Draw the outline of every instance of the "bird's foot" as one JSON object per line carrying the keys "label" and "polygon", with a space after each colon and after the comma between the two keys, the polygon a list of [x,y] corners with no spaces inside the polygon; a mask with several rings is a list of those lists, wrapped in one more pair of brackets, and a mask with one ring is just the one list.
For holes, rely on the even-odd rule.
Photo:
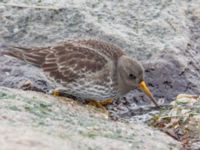
{"label": "bird's foot", "polygon": [[66,93],[68,92],[64,89],[57,88],[52,90],[51,91],[50,89],[49,94],[56,97],[65,97],[76,100],[78,98],[72,95]]}
{"label": "bird's foot", "polygon": [[52,90],[49,92],[52,96],[61,96],[62,95],[60,91],[56,89]]}
{"label": "bird's foot", "polygon": [[112,98],[108,98],[108,99],[101,100],[99,103],[104,106],[105,106],[112,103],[113,101],[113,99]]}
{"label": "bird's foot", "polygon": [[99,101],[93,100],[88,100],[87,103],[89,105],[94,106],[103,110],[103,112],[108,113],[108,112],[105,106],[111,103],[112,103],[113,100],[110,98],[108,99],[103,100]]}

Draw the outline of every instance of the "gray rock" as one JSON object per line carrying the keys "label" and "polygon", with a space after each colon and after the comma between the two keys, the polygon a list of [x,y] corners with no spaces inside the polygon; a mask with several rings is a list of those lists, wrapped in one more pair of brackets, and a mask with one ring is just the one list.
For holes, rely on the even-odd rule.
{"label": "gray rock", "polygon": [[193,150],[199,150],[200,148],[200,108],[200,96],[194,95],[183,94],[179,94],[176,99],[170,103],[171,107],[167,109],[164,109],[157,114],[152,118],[150,119],[148,124],[149,124],[167,133],[176,139],[181,142],[184,148],[182,149]]}
{"label": "gray rock", "polygon": [[144,149],[167,150],[171,149],[176,150],[180,149],[180,143],[163,133],[157,130],[152,129],[143,124],[134,124],[122,122],[112,121],[108,119],[106,114],[98,110],[91,106],[87,106],[81,105],[73,100],[61,97],[55,97],[37,92],[25,91],[0,87],[0,141],[1,149],[7,150],[10,149],[44,149],[53,150],[57,149],[64,150],[79,150],[92,149],[107,150],[116,149],[123,150]]}
{"label": "gray rock", "polygon": [[[78,0],[73,2],[52,0],[53,1],[39,1],[31,0],[17,1],[9,0],[2,3],[1,10],[2,15],[1,27],[2,35],[0,41],[3,42],[22,45],[23,44],[32,46],[35,45],[47,44],[51,42],[55,42],[57,40],[62,40],[65,38],[81,36],[85,37],[90,36],[88,37],[94,36],[117,44],[123,48],[133,56],[139,58],[139,59],[150,58],[155,52],[166,51],[167,48],[176,50],[180,46],[185,48],[189,39],[188,34],[189,30],[185,23],[186,23],[187,19],[183,12],[185,8],[185,2],[180,2],[164,0],[159,0],[152,2],[151,0],[141,1],[123,1],[119,0],[111,1],[103,0],[99,1],[82,1]],[[8,6],[11,2],[17,5]],[[39,8],[29,8],[32,6],[38,7]],[[18,6],[25,6],[23,7],[18,7]]]}
{"label": "gray rock", "polygon": [[[66,38],[86,38],[90,37],[97,38],[119,45],[130,55],[137,58],[143,62],[146,72],[146,80],[151,90],[157,99],[163,99],[168,102],[175,98],[176,95],[180,93],[200,94],[200,85],[198,81],[200,77],[199,71],[200,65],[200,56],[199,52],[200,46],[200,15],[199,11],[200,5],[199,1],[193,0],[189,1],[185,0],[180,1],[170,0],[158,0],[154,1],[148,0],[142,1],[132,0],[124,1],[118,0],[112,1],[104,0],[86,1],[77,0],[69,2],[65,0],[60,1],[54,0],[37,1],[33,0],[3,0],[0,4],[0,44],[8,44],[32,47],[33,46],[42,46],[51,44],[55,42],[64,40]],[[39,70],[36,68],[29,69],[30,67],[21,62],[0,56],[0,85],[18,88],[27,80],[31,80],[35,85],[34,90],[41,91],[47,91],[55,86],[49,84],[43,77],[38,75]],[[115,111],[121,116],[132,109],[135,103],[138,105],[144,105],[149,103],[146,96],[142,93],[138,91],[134,91],[127,95],[125,100],[117,101],[108,109]],[[41,79],[38,82],[38,77]]]}

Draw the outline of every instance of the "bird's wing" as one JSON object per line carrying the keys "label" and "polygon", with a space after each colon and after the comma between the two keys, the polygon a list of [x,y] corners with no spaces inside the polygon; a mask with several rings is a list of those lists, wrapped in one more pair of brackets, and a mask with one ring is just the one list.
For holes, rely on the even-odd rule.
{"label": "bird's wing", "polygon": [[79,40],[73,41],[87,47],[95,49],[98,49],[98,51],[107,57],[115,61],[116,60],[123,55],[124,55],[124,53],[121,48],[115,45],[104,41],[92,39],[87,39],[85,40],[81,39],[83,40]]}
{"label": "bird's wing", "polygon": [[45,58],[45,60],[42,66],[43,70],[52,78],[59,81],[60,82],[65,82],[67,83],[72,82],[80,78],[83,78],[88,75],[93,74],[97,72],[102,70],[107,63],[107,62],[106,58],[101,55],[93,50],[85,47],[81,47],[80,45],[66,44],[64,45],[52,48],[52,51]]}
{"label": "bird's wing", "polygon": [[[107,63],[107,59],[103,56],[97,52],[92,49],[85,47],[80,46],[82,45],[77,45],[70,43],[66,43],[64,44],[59,45],[52,47],[42,48],[32,49],[26,50],[22,52],[20,51],[12,51],[9,55],[19,58],[35,65],[41,67],[46,74],[51,78],[59,82],[65,82],[67,83],[72,82],[80,78],[84,78],[87,75],[89,75],[97,72],[102,70]],[[18,47],[17,47],[19,49],[23,49]]]}

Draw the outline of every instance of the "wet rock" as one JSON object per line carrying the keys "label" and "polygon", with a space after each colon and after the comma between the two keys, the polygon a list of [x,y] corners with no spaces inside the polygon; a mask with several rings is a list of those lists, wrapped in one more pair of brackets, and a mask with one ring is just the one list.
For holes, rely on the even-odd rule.
{"label": "wet rock", "polygon": [[[22,1],[14,0],[3,0],[0,6],[0,44],[8,44],[32,47],[33,46],[42,46],[51,44],[55,42],[64,40],[66,38],[89,38],[87,37],[98,38],[116,44],[123,48],[130,56],[138,58],[144,64],[146,75],[145,79],[151,90],[155,96],[159,101],[164,101],[167,103],[173,99],[179,93],[200,94],[200,85],[198,81],[200,77],[199,69],[200,56],[199,52],[200,46],[200,16],[199,10],[200,4],[197,0],[185,1],[176,1],[160,0],[152,2],[151,0],[139,1],[132,0],[128,1],[120,1],[122,0],[110,1],[105,0],[99,1],[80,1],[78,0],[69,2],[67,1],[47,0],[43,1],[27,0]],[[45,92],[56,86],[51,84],[40,74],[38,69],[15,59],[10,59],[0,56],[0,84],[8,87],[23,88],[23,89],[30,88],[34,90]],[[149,105],[148,98],[138,90],[135,90],[126,96],[125,100],[116,102],[108,108],[119,116],[134,109],[135,105],[139,106],[144,105]],[[35,85],[32,87],[24,87],[23,84],[30,80]]]}
{"label": "wet rock", "polygon": [[168,150],[169,149],[180,149],[180,145],[179,143],[163,133],[150,128],[143,124],[133,124],[126,122],[112,121],[108,119],[106,114],[97,109],[96,109],[91,106],[81,105],[73,100],[61,97],[55,97],[37,92],[25,91],[0,87],[0,139],[1,149],[32,149],[30,148],[38,149],[72,149],[76,150],[87,149],[100,149],[104,150],[119,149],[127,150],[138,149],[153,149],[157,150],[164,149]]}

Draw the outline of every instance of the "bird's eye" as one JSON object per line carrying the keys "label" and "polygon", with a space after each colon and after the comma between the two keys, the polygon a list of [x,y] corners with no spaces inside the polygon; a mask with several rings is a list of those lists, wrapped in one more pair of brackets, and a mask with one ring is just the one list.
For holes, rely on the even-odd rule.
{"label": "bird's eye", "polygon": [[129,74],[129,78],[132,79],[136,79],[136,76],[132,74]]}

